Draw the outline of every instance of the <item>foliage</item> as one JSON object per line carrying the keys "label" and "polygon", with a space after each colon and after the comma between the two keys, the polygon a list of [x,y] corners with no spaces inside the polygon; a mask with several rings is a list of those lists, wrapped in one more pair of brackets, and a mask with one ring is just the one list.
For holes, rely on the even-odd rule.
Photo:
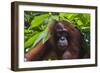
{"label": "foliage", "polygon": [[29,11],[25,11],[24,14],[24,27],[25,25],[24,30],[24,36],[25,34],[24,39],[25,40],[24,43],[25,51],[28,47],[29,50],[31,47],[35,47],[40,41],[45,42],[48,38],[48,24],[50,24],[57,20],[63,20],[68,21],[76,25],[80,31],[82,35],[82,45],[81,43],[82,48],[86,51],[90,51],[90,14],[82,13],[72,13],[58,12],[60,13],[54,12],[37,12]]}

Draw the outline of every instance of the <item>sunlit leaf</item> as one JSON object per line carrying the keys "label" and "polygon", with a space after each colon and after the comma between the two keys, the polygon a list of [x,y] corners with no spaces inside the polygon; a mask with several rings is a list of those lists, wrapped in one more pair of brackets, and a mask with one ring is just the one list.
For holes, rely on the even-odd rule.
{"label": "sunlit leaf", "polygon": [[34,28],[32,27],[36,27],[41,23],[47,18],[48,18],[49,14],[43,14],[39,16],[35,16],[31,23],[31,27]]}
{"label": "sunlit leaf", "polygon": [[44,32],[43,43],[48,40],[49,36],[49,34],[48,27],[47,27]]}
{"label": "sunlit leaf", "polygon": [[25,42],[24,47],[27,48],[31,46],[35,41],[37,37],[42,33],[40,32],[38,33],[30,38],[30,39]]}

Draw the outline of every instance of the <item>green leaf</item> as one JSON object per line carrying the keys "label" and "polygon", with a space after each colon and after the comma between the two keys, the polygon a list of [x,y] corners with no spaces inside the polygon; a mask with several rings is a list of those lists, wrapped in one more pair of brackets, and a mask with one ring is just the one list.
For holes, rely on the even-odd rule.
{"label": "green leaf", "polygon": [[35,41],[37,37],[42,33],[40,32],[37,33],[37,34],[33,36],[28,40],[25,42],[24,47],[24,48],[28,48],[28,47],[32,46],[32,45]]}
{"label": "green leaf", "polygon": [[80,19],[79,21],[78,19],[77,23],[79,26],[83,25],[83,24]]}
{"label": "green leaf", "polygon": [[55,15],[53,15],[51,16],[52,20],[54,20],[58,21],[59,20],[59,16]]}
{"label": "green leaf", "polygon": [[65,13],[63,12],[59,14],[60,17],[65,20],[67,19],[72,20],[74,17],[75,19],[76,14],[74,13]]}
{"label": "green leaf", "polygon": [[49,34],[48,27],[47,27],[44,32],[43,43],[48,40],[49,36]]}
{"label": "green leaf", "polygon": [[36,27],[41,23],[47,18],[48,18],[49,14],[43,14],[39,16],[35,16],[31,23],[31,27],[34,28],[32,27]]}
{"label": "green leaf", "polygon": [[32,47],[37,46],[35,45],[43,39],[43,43],[48,39],[46,38],[48,33],[48,29],[47,28],[42,32],[41,33],[37,38]]}

